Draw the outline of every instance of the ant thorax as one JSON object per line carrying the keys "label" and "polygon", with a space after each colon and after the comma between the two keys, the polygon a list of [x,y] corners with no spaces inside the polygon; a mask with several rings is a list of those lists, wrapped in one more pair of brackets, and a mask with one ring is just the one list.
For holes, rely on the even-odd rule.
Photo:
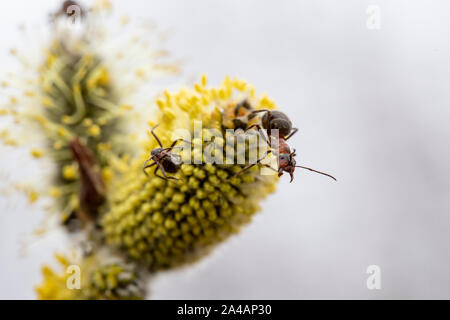
{"label": "ant thorax", "polygon": [[289,146],[286,142],[283,137],[279,137],[278,135],[271,135],[270,138],[271,145],[270,145],[272,152],[274,152],[276,154],[290,154],[291,151]]}

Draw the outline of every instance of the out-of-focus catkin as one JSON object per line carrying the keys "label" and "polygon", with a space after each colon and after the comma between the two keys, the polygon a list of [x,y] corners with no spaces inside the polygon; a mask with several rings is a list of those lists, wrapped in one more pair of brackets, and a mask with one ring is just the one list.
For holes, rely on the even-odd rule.
{"label": "out-of-focus catkin", "polygon": [[92,255],[84,258],[79,261],[71,260],[67,256],[60,254],[55,254],[56,258],[62,270],[55,271],[49,266],[42,267],[43,280],[41,284],[36,287],[37,296],[41,300],[119,300],[144,299],[146,294],[146,284],[142,274],[132,265],[118,261],[107,263],[102,263],[98,255]]}
{"label": "out-of-focus catkin", "polygon": [[[30,32],[28,38],[37,42],[33,47],[23,50],[11,49],[10,53],[20,62],[21,72],[5,73],[6,80],[1,81],[1,85],[12,96],[0,106],[1,125],[0,140],[7,147],[19,145],[29,147],[31,156],[42,161],[44,170],[40,170],[20,188],[27,192],[30,202],[36,202],[40,196],[52,196],[57,205],[48,207],[52,211],[57,211],[64,223],[87,219],[86,209],[80,196],[88,183],[82,181],[86,176],[79,161],[70,145],[76,139],[96,162],[89,168],[102,183],[97,183],[97,189],[105,192],[115,170],[120,170],[121,162],[131,157],[137,148],[136,137],[137,129],[146,123],[140,119],[147,117],[144,110],[138,110],[139,91],[145,89],[147,100],[160,89],[153,86],[154,80],[176,72],[177,66],[165,62],[164,51],[158,47],[160,34],[151,29],[146,23],[133,23],[127,19],[117,22],[109,13],[111,6],[108,1],[94,1],[89,8],[72,1],[69,5],[78,6],[83,15],[72,23],[67,14],[68,2],[61,1],[59,8],[54,11],[48,30],[48,37],[41,37]],[[97,202],[104,199],[101,193]],[[68,225],[78,226],[79,222]],[[53,176],[49,179],[50,171]]]}
{"label": "out-of-focus catkin", "polygon": [[91,152],[102,170],[104,179],[108,181],[111,173],[109,159],[122,156],[127,152],[123,144],[115,142],[124,134],[122,129],[123,119],[115,92],[111,83],[107,67],[103,65],[100,59],[85,51],[73,52],[66,50],[61,43],[55,42],[49,51],[47,62],[41,69],[41,81],[43,93],[43,116],[36,117],[46,134],[53,158],[57,167],[53,195],[57,198],[61,208],[63,221],[69,218],[71,214],[79,209],[78,191],[79,187],[79,165],[75,160],[70,149],[70,143],[75,138],[80,139]]}

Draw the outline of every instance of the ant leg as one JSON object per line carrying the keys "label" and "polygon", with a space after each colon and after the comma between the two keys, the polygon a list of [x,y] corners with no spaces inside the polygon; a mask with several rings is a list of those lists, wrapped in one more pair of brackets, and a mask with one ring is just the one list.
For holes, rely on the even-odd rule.
{"label": "ant leg", "polygon": [[157,174],[158,169],[160,169],[160,165],[158,164],[159,165],[155,168],[154,173],[155,176],[165,180],[169,180],[165,177],[161,176]]}
{"label": "ant leg", "polygon": [[143,166],[146,167],[146,165],[147,165],[149,161],[153,160],[153,156],[151,156],[144,162]]}
{"label": "ant leg", "polygon": [[278,177],[281,177],[283,175],[283,171],[281,167],[278,171]]}
{"label": "ant leg", "polygon": [[181,138],[176,140],[171,144],[172,145],[168,148],[165,148],[170,150],[173,149],[178,142],[182,141],[188,143],[192,143],[189,141],[185,140]]}
{"label": "ant leg", "polygon": [[167,175],[163,167],[161,166],[157,167],[159,168],[164,177],[159,176],[156,172],[158,170],[155,170],[155,175],[166,180],[180,180],[179,178],[167,176]]}
{"label": "ant leg", "polygon": [[264,112],[270,112],[270,110],[268,109],[258,109],[260,110],[255,110],[250,113],[249,118],[249,119],[253,119],[251,118],[255,117],[256,112],[257,113]]}
{"label": "ant leg", "polygon": [[256,113],[262,112],[266,112],[267,114],[267,123],[262,123],[264,127],[268,128],[267,129],[268,135],[271,136],[271,129],[270,131],[271,126],[271,122],[272,118],[271,114],[271,110],[267,109],[259,109],[261,110],[256,110],[251,113],[249,117],[249,119],[252,119]]}
{"label": "ant leg", "polygon": [[261,165],[270,169],[273,171],[278,172],[278,170],[272,167],[268,164],[261,164]]}
{"label": "ant leg", "polygon": [[252,164],[244,168],[238,172],[233,175],[232,177],[238,176],[239,175],[251,168],[257,164],[258,163],[253,163],[255,164]]}
{"label": "ant leg", "polygon": [[245,132],[255,127],[258,129],[256,130],[260,130],[262,129],[260,125],[258,124],[254,124],[250,126],[245,130]]}
{"label": "ant leg", "polygon": [[287,140],[291,137],[296,133],[298,132],[298,128],[293,128],[291,132],[284,140]]}
{"label": "ant leg", "polygon": [[148,172],[147,174],[146,169],[152,167],[157,164],[155,161],[154,163],[147,165],[144,164],[143,170],[146,175],[148,176]]}
{"label": "ant leg", "polygon": [[263,130],[259,124],[253,124],[245,130],[245,132],[253,128],[257,128],[257,130],[260,135],[265,141],[270,148],[271,146],[271,144],[268,138],[264,135]]}
{"label": "ant leg", "polygon": [[[170,151],[176,148],[184,148],[180,146],[176,146],[177,143],[181,141],[185,142],[186,143],[190,144],[191,147],[193,145],[192,141],[190,141],[183,139],[180,138],[180,139],[175,140],[170,147],[162,149]],[[205,147],[209,145],[212,141],[209,141],[205,146]],[[195,145],[198,146],[203,147],[203,145],[194,144],[195,147]]]}
{"label": "ant leg", "polygon": [[171,146],[167,148],[162,149],[165,150],[170,151],[176,148],[182,148],[184,147],[176,146],[176,144],[181,141],[191,144],[189,145],[192,145],[192,142],[190,141],[186,141],[188,140],[182,139],[181,138],[176,140],[171,144]]}
{"label": "ant leg", "polygon": [[[146,166],[149,161],[153,160],[153,157],[155,156],[151,156],[151,157],[147,159],[144,163],[144,167],[148,167]],[[162,157],[158,159],[160,160],[157,161],[154,162],[159,164],[159,161],[160,161],[167,157],[168,156],[167,154]],[[163,150],[169,149],[167,148]]]}
{"label": "ant leg", "polygon": [[154,132],[154,131],[159,125],[160,124],[156,124],[151,130],[151,133],[154,137],[162,149],[163,147],[163,146],[161,142],[157,136]]}
{"label": "ant leg", "polygon": [[[270,150],[266,152],[265,155],[254,163],[250,165],[249,165],[241,170],[232,176],[237,176],[241,174],[254,166],[258,164],[267,157],[270,152],[271,154],[271,150]],[[264,164],[264,166],[268,166],[272,169],[269,165]],[[278,170],[273,169],[276,171]]]}

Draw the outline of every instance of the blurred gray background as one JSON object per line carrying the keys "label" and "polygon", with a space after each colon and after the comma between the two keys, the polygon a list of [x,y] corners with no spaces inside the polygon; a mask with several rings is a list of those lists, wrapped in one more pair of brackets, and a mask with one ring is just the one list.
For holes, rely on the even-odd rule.
{"label": "blurred gray background", "polygon": [[[298,1],[224,0],[160,1],[128,0],[113,1],[115,9],[131,16],[151,18],[162,29],[172,30],[166,46],[174,56],[185,59],[184,76],[197,78],[203,71],[209,75],[210,83],[216,84],[227,74],[244,78],[255,85],[259,92],[266,91],[301,130],[290,142],[297,150],[299,163],[332,173],[339,179],[337,183],[322,176],[298,170],[292,183],[284,176],[276,193],[265,201],[264,209],[242,233],[221,247],[209,258],[190,268],[158,275],[151,283],[152,299],[242,299],[357,298],[361,299],[398,298],[450,298],[450,144],[450,94],[448,89],[450,77],[450,3],[446,1],[361,1]],[[63,237],[57,233],[33,245],[25,256],[19,256],[20,239],[32,230],[43,217],[42,213],[27,205],[25,199],[18,197],[12,206],[0,198],[0,298],[35,298],[31,287],[41,280],[39,265],[51,261],[54,248],[65,249]],[[28,20],[42,23],[57,1],[14,0],[0,2],[0,65],[4,71],[10,62],[7,50],[17,42],[17,24]],[[368,265],[378,265],[381,269],[381,290],[368,290],[366,285]],[[18,168],[9,155],[1,154],[2,173]],[[381,15],[380,28],[371,30],[370,17],[374,4]]]}

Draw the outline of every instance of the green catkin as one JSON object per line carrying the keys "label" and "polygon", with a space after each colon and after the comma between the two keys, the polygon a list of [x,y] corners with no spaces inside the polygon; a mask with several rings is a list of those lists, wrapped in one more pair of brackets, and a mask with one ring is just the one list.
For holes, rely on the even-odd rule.
{"label": "green catkin", "polygon": [[[175,181],[167,181],[153,175],[153,169],[148,171],[149,177],[144,174],[142,168],[143,161],[138,161],[131,165],[126,175],[117,181],[110,194],[110,209],[104,215],[101,222],[107,243],[123,250],[127,256],[140,263],[152,271],[169,268],[193,261],[204,255],[217,244],[238,232],[242,226],[250,222],[253,216],[260,208],[259,202],[274,190],[277,178],[272,175],[260,175],[260,168],[256,166],[240,175],[234,176],[244,165],[209,164],[204,161],[200,164],[183,164],[180,169],[174,176],[181,180]],[[225,135],[223,123],[223,114],[236,105],[241,96],[248,96],[255,108],[275,107],[267,98],[256,99],[250,86],[239,80],[231,80],[227,78],[220,88],[206,88],[206,80],[202,81],[203,85],[196,85],[196,91],[184,90],[172,95],[166,92],[166,101],[157,101],[162,113],[159,126],[156,131],[165,146],[171,143],[170,137],[174,129],[186,128],[192,131],[192,121],[202,120],[204,129],[218,128]],[[150,137],[149,150],[156,147],[154,139]],[[196,151],[194,145],[190,150],[193,159]],[[222,108],[222,115],[217,112],[217,108]],[[239,147],[237,142],[235,150]]]}
{"label": "green catkin", "polygon": [[72,155],[70,148],[70,141],[76,137],[80,139],[92,153],[106,177],[110,166],[109,160],[113,156],[120,157],[127,153],[122,144],[114,143],[123,133],[122,127],[123,121],[114,88],[110,81],[107,68],[102,64],[101,59],[88,53],[79,54],[67,50],[60,43],[55,42],[49,51],[46,64],[41,68],[41,81],[42,85],[44,110],[43,118],[39,117],[40,123],[45,131],[51,155],[57,167],[54,192],[62,212],[62,220],[66,221],[79,207],[78,195],[79,185],[79,178],[78,165]]}

